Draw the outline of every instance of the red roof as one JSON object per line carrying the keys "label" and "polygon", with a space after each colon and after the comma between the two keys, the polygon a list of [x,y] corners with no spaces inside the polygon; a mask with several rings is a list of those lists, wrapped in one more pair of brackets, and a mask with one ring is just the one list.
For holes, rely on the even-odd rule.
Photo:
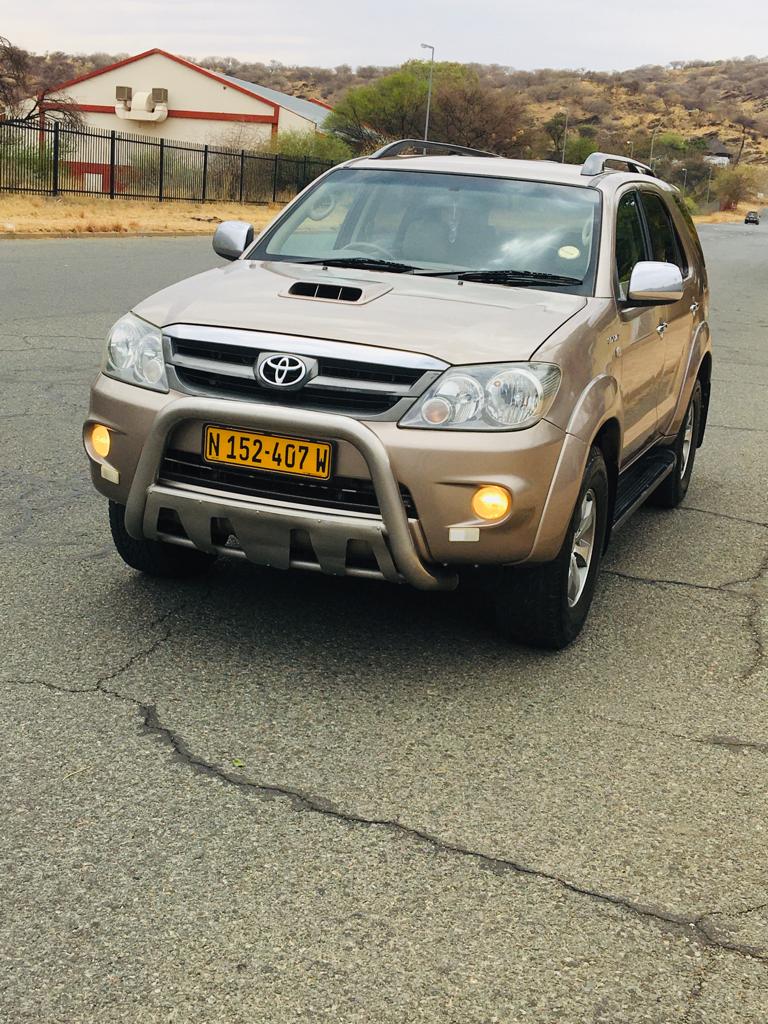
{"label": "red roof", "polygon": [[50,90],[49,93],[64,91],[72,86],[153,55],[160,55],[223,84],[230,88],[257,99],[271,107],[276,112],[278,108],[278,104],[259,95],[257,91],[258,86],[253,86],[253,91],[236,84],[232,80],[197,65],[183,58],[159,48],[154,48],[124,59],[102,68],[94,70],[63,83]]}

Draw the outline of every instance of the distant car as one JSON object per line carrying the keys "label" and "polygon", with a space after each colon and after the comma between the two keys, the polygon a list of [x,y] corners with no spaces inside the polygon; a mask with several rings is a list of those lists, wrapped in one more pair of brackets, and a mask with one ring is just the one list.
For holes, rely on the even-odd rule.
{"label": "distant car", "polygon": [[760,217],[758,211],[750,211],[746,213],[744,224],[754,224],[759,225],[760,221]]}

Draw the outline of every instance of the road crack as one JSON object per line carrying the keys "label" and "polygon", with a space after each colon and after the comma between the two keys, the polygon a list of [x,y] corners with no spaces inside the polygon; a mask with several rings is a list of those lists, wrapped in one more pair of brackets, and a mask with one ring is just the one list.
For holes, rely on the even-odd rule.
{"label": "road crack", "polygon": [[602,574],[618,578],[651,586],[673,586],[691,589],[702,590],[716,592],[723,592],[721,586],[716,586],[696,583],[680,580],[661,578],[654,578],[638,576],[623,572],[618,570],[602,569]]}
{"label": "road crack", "polygon": [[736,596],[745,600],[749,606],[745,618],[748,634],[754,650],[754,655],[750,663],[738,676],[739,682],[746,682],[762,667],[766,659],[766,643],[763,633],[762,621],[765,599],[760,593],[757,586],[753,586],[751,590],[741,590],[751,584],[758,585],[768,577],[768,553],[755,571],[746,576],[725,581],[717,585],[702,584],[681,580],[639,576],[612,569],[602,569],[602,574],[644,585],[660,587],[670,586]]}
{"label": "road crack", "polygon": [[381,830],[442,853],[467,859],[497,874],[514,874],[552,884],[567,892],[651,921],[707,948],[723,951],[768,965],[768,952],[757,947],[723,938],[708,922],[718,911],[708,912],[694,916],[675,912],[575,882],[554,872],[451,842],[423,829],[405,824],[397,819],[371,817],[340,808],[328,800],[289,786],[257,781],[223,767],[194,753],[179,733],[161,721],[155,706],[105,686],[125,672],[142,657],[148,657],[170,638],[174,631],[170,629],[154,640],[151,646],[134,653],[123,665],[98,680],[95,686],[85,689],[68,688],[39,679],[8,681],[26,685],[38,685],[68,695],[98,694],[132,705],[139,715],[141,732],[160,740],[180,763],[197,773],[262,799],[287,801],[294,811],[317,814],[346,826]]}
{"label": "road crack", "polygon": [[678,506],[675,512],[695,512],[730,521],[752,525],[764,529],[768,529],[768,522],[756,520],[741,516],[719,512],[712,510],[689,505]]}

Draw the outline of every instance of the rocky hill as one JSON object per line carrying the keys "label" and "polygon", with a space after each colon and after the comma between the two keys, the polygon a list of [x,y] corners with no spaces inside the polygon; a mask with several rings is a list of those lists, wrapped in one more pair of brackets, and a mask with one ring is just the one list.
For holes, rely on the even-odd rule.
{"label": "rocky hill", "polygon": [[[641,154],[644,140],[655,126],[688,139],[717,140],[735,155],[741,153],[744,160],[768,160],[768,58],[750,57],[712,62],[675,62],[667,66],[648,66],[612,73],[577,70],[542,69],[528,72],[498,65],[473,65],[482,82],[496,89],[510,91],[525,102],[532,124],[542,124],[566,108],[570,126],[596,130],[603,138],[614,138],[617,146],[625,149],[629,142]],[[203,66],[301,96],[321,98],[333,104],[350,88],[376,80],[395,69],[371,66],[329,68],[242,62],[225,56],[196,59]],[[42,82],[60,81],[110,63],[122,56],[99,53],[85,55],[51,54],[34,56],[34,69]]]}

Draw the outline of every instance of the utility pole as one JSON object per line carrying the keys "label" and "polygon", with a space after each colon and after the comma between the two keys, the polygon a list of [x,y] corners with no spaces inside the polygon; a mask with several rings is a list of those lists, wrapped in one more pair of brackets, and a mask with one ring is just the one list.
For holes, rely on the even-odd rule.
{"label": "utility pole", "polygon": [[564,163],[565,161],[566,147],[568,127],[568,120],[569,116],[567,108],[564,108],[565,118],[563,140],[562,153],[561,162]]}
{"label": "utility pole", "polygon": [[435,47],[429,44],[421,43],[421,47],[431,51],[431,57],[429,71],[427,105],[426,114],[424,136],[424,142],[428,141],[430,116],[433,79],[434,62],[435,54]]}
{"label": "utility pole", "polygon": [[709,175],[708,174],[707,185],[706,200],[705,205],[708,206],[710,201],[710,193],[713,171],[713,166],[714,165],[710,164]]}

